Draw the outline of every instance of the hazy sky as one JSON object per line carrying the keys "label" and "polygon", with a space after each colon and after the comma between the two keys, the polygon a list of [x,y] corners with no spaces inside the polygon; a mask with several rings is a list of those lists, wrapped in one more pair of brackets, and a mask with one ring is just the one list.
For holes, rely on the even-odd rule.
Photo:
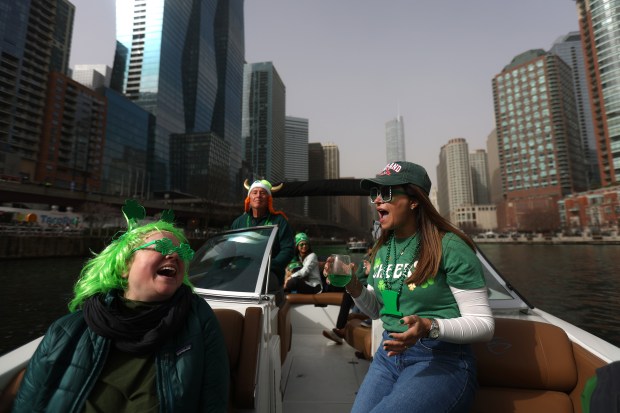
{"label": "hazy sky", "polygon": [[[486,138],[494,127],[493,101],[491,81],[515,56],[530,49],[540,48],[548,50],[557,38],[579,28],[575,2],[570,0],[260,0],[245,0],[245,42],[247,63],[272,61],[286,87],[286,115],[309,119],[309,142],[336,143],[340,149],[342,177],[371,177],[385,166],[385,123],[399,114],[404,118],[407,160],[419,163],[427,169],[434,185],[440,148],[452,138],[461,137],[468,141],[470,151],[486,148]],[[114,48],[114,0],[70,0],[76,7],[71,64],[112,64]]]}

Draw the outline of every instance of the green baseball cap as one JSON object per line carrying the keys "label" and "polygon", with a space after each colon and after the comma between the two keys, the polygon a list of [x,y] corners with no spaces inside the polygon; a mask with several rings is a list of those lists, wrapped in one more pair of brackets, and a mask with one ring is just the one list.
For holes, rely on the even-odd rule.
{"label": "green baseball cap", "polygon": [[375,186],[395,186],[408,184],[412,184],[418,186],[429,196],[431,185],[431,181],[425,169],[421,166],[414,163],[403,161],[397,161],[388,164],[375,178],[362,179],[360,183],[361,188],[367,190]]}

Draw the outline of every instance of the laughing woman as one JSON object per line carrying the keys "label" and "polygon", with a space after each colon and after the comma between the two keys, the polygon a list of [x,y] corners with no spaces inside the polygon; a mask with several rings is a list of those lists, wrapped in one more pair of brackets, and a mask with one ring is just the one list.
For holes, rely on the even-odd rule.
{"label": "laughing woman", "polygon": [[129,200],[123,209],[130,228],[85,265],[74,289],[75,295],[69,306],[71,312],[51,325],[29,363],[14,404],[13,412],[227,412],[229,374],[226,347],[217,318],[205,300],[193,293],[187,277],[187,267],[193,254],[182,231],[172,224],[172,214],[166,214],[167,219],[139,226],[136,220],[145,218],[144,208]]}
{"label": "laughing woman", "polygon": [[423,167],[409,162],[389,163],[377,177],[360,181],[362,188],[369,190],[371,200],[378,212],[382,235],[373,249],[371,260],[372,267],[366,288],[354,277],[346,288],[362,312],[383,322],[383,338],[357,395],[352,412],[357,413],[380,412],[468,412],[477,389],[476,366],[470,343],[490,340],[494,331],[494,321],[489,305],[483,272],[472,241],[438,213],[429,200],[431,182]]}

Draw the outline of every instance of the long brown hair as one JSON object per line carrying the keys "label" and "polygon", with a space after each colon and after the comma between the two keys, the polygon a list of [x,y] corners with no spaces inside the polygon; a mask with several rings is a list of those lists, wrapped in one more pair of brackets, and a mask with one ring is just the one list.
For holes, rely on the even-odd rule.
{"label": "long brown hair", "polygon": [[[418,202],[417,206],[413,211],[415,216],[420,243],[418,263],[410,277],[405,280],[406,283],[413,283],[420,285],[436,275],[439,269],[442,253],[442,238],[447,232],[451,232],[458,236],[475,251],[476,247],[472,240],[457,227],[439,214],[424,191],[415,185],[409,184],[402,186],[409,198]],[[388,242],[394,231],[386,231],[381,233],[380,237],[374,246],[371,254],[373,263],[376,255],[381,246]]]}

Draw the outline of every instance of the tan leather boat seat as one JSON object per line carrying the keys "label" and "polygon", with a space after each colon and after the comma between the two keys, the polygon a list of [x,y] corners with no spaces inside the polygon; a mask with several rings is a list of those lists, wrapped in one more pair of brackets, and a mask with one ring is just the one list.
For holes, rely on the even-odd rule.
{"label": "tan leather boat seat", "polygon": [[478,378],[480,386],[472,412],[483,413],[509,412],[516,413],[533,413],[537,412],[572,413],[581,409],[576,410],[570,395],[577,385],[578,379],[578,371],[573,351],[573,346],[565,332],[559,327],[546,323],[512,319],[496,318],[495,332],[492,341],[485,343],[477,343],[473,345],[478,364]]}
{"label": "tan leather boat seat", "polygon": [[254,409],[255,380],[262,330],[262,309],[258,307],[247,307],[244,315],[232,309],[214,309],[214,310],[222,329],[228,353],[231,379],[229,411],[240,409]]}

